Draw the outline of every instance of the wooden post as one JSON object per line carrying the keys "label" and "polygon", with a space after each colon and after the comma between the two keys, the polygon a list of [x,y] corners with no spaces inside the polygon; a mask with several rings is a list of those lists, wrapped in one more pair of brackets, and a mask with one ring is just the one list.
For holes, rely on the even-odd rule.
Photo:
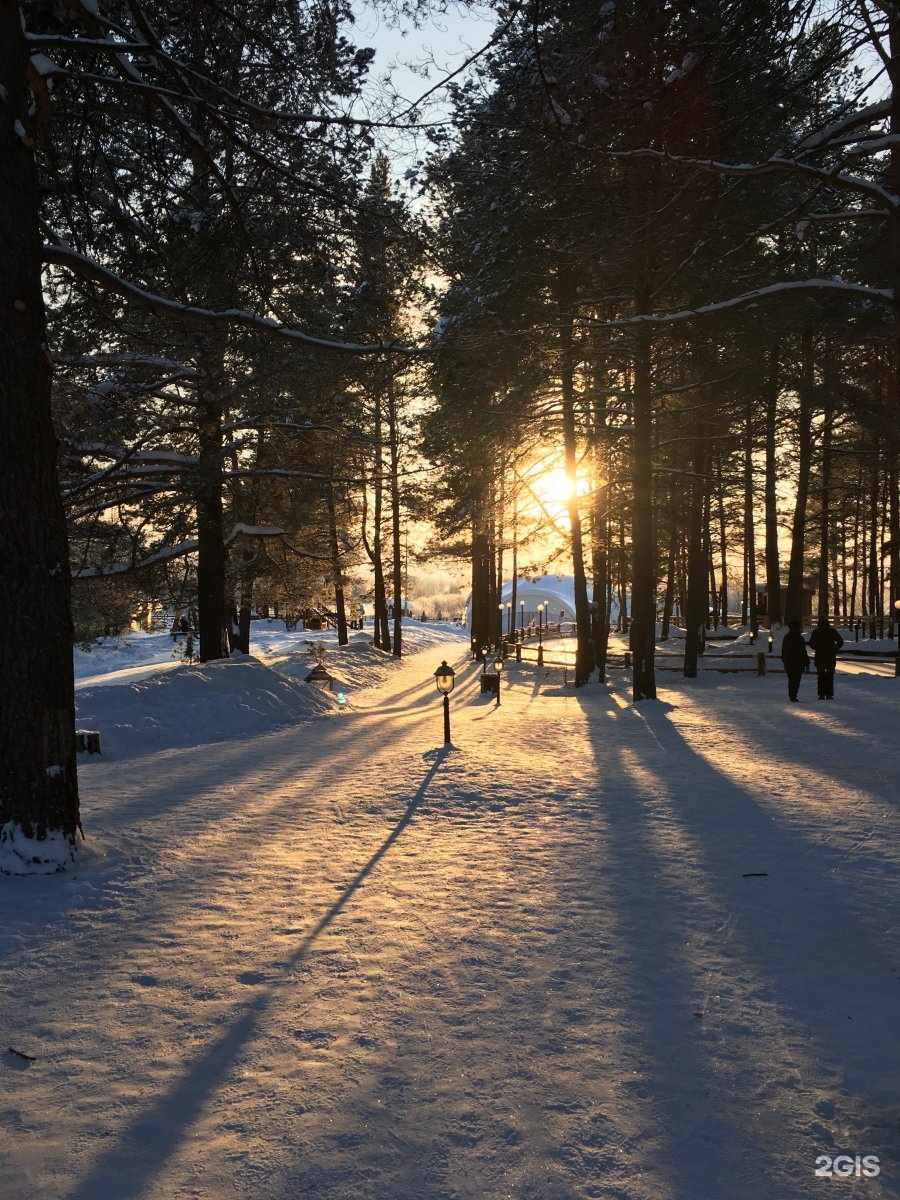
{"label": "wooden post", "polygon": [[766,676],[766,657],[764,653],[758,652],[756,656],[757,660],[757,676]]}

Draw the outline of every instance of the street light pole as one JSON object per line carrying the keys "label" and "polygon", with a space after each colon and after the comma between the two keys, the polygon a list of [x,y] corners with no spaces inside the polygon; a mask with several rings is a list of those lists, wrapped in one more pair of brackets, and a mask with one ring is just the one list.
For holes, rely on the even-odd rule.
{"label": "street light pole", "polygon": [[449,695],[452,691],[455,683],[455,672],[444,660],[434,674],[438,691],[443,695],[443,702],[444,745],[451,744],[449,703]]}
{"label": "street light pole", "polygon": [[525,629],[524,621],[525,601],[520,599],[520,623],[521,631],[520,640],[524,643],[524,627]]}
{"label": "street light pole", "polygon": [[501,702],[500,695],[500,686],[503,668],[504,664],[502,654],[501,652],[497,657],[494,663],[494,667],[497,674],[497,681],[496,702],[495,707],[499,707]]}

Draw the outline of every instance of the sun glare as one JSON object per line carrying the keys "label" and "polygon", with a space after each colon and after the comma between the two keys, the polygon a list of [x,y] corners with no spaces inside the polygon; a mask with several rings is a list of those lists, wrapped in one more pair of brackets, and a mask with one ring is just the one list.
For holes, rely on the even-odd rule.
{"label": "sun glare", "polygon": [[533,492],[540,502],[549,507],[565,504],[572,495],[573,487],[572,481],[563,468],[556,468],[538,477],[531,485]]}

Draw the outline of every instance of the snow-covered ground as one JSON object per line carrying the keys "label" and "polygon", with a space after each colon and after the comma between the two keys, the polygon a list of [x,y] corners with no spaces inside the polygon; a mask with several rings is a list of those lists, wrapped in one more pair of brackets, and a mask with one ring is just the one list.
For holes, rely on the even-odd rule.
{"label": "snow-covered ground", "polygon": [[[84,842],[75,867],[58,876],[0,877],[0,994],[5,1021],[0,1108],[0,1197],[4,1200],[787,1200],[900,1196],[900,679],[839,668],[835,701],[817,702],[812,677],[789,706],[783,674],[660,674],[660,700],[632,706],[624,672],[575,692],[558,671],[508,664],[499,705],[480,691],[463,632],[409,623],[410,658],[396,664],[360,639],[326,655],[347,703],[311,691],[304,635],[255,624],[253,656],[201,667],[173,662],[167,635],[136,637],[77,658],[79,726],[101,731],[103,754],[81,760]],[[459,672],[451,703],[453,745],[445,748],[433,672],[445,657]]]}

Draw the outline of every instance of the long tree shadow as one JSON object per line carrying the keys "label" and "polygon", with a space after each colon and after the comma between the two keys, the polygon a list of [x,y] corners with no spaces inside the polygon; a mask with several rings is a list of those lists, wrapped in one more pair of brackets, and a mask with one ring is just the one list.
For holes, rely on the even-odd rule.
{"label": "long tree shadow", "polygon": [[[816,842],[781,811],[716,767],[685,741],[662,703],[621,712],[619,737],[598,756],[598,778],[608,835],[608,882],[618,899],[612,919],[628,950],[622,961],[622,978],[633,991],[635,1026],[626,1041],[639,1068],[632,1092],[666,1115],[672,1197],[697,1198],[690,1180],[692,1156],[702,1155],[706,1194],[724,1198],[818,1195],[811,1167],[816,1154],[829,1149],[829,1137],[816,1113],[837,1110],[845,1135],[855,1127],[863,1153],[896,1153],[885,1129],[897,1115],[891,1082],[900,1068],[894,1017],[885,989],[898,989],[890,954],[891,911],[869,917],[834,874],[847,848]],[[776,1156],[786,1130],[795,1143],[789,1162]],[[848,953],[862,969],[835,969]],[[748,1093],[746,1106],[732,1102],[736,1086]],[[589,720],[598,708],[596,700],[583,705]]]}
{"label": "long tree shadow", "polygon": [[[92,1167],[89,1174],[68,1193],[67,1200],[94,1200],[112,1194],[124,1200],[145,1195],[187,1136],[191,1124],[196,1121],[216,1088],[220,1086],[241,1052],[258,1031],[260,1023],[288,983],[286,978],[256,995],[223,1034],[201,1052],[178,1083],[120,1133],[112,1147]],[[412,821],[451,748],[446,747],[434,752],[434,759],[412,799],[389,834],[304,937],[283,967],[285,977],[295,970],[324,931],[337,918]]]}

